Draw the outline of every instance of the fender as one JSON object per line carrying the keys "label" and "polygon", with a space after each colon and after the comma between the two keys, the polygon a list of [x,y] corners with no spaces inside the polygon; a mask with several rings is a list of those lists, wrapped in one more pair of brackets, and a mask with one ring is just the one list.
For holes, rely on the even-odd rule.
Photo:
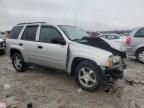
{"label": "fender", "polygon": [[144,44],[142,44],[138,45],[138,46],[134,48],[134,54],[136,54],[137,50],[141,48],[144,48]]}
{"label": "fender", "polygon": [[[85,52],[74,52],[69,56],[69,58],[68,58],[69,60],[68,60],[68,64],[67,64],[67,71],[68,73],[71,73],[72,63],[75,58],[82,58],[87,60],[90,60],[96,63],[98,66],[107,65],[108,66],[108,62],[104,62],[105,61],[104,58],[101,57],[99,56],[98,58],[96,55],[90,54]],[[108,59],[106,58],[106,59]],[[107,60],[106,61],[107,61]]]}

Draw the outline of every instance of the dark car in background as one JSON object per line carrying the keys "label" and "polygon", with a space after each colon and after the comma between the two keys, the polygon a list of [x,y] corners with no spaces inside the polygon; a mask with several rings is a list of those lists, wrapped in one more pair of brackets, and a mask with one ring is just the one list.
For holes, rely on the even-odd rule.
{"label": "dark car in background", "polygon": [[6,44],[4,36],[0,33],[0,54],[5,54],[5,48]]}

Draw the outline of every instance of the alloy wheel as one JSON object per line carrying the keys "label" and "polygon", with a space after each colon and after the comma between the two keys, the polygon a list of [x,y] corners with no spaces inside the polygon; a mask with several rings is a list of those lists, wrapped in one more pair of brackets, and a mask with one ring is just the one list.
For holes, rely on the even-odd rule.
{"label": "alloy wheel", "polygon": [[84,67],[80,69],[78,75],[79,80],[82,85],[86,87],[91,87],[95,85],[96,82],[97,84],[96,76],[95,72],[91,69],[86,67]]}
{"label": "alloy wheel", "polygon": [[143,51],[139,53],[139,60],[144,63],[144,51]]}
{"label": "alloy wheel", "polygon": [[19,56],[15,56],[14,60],[14,64],[15,66],[18,70],[22,68],[22,61],[20,57]]}

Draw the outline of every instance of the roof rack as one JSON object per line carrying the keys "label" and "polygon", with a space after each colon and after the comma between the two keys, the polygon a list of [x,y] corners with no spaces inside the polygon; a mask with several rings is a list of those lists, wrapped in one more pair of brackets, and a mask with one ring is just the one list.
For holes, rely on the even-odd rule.
{"label": "roof rack", "polygon": [[18,25],[30,24],[41,23],[47,23],[45,22],[31,22],[25,23],[26,22],[17,24]]}

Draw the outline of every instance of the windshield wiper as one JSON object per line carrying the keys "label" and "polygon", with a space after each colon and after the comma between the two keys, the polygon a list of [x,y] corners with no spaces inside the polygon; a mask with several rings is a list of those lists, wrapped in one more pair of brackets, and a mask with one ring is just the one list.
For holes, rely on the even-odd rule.
{"label": "windshield wiper", "polygon": [[80,39],[74,39],[71,41],[75,41],[79,42],[81,40],[85,39],[85,37],[90,37],[88,36],[84,36]]}
{"label": "windshield wiper", "polygon": [[74,39],[71,41],[79,41],[81,39]]}

